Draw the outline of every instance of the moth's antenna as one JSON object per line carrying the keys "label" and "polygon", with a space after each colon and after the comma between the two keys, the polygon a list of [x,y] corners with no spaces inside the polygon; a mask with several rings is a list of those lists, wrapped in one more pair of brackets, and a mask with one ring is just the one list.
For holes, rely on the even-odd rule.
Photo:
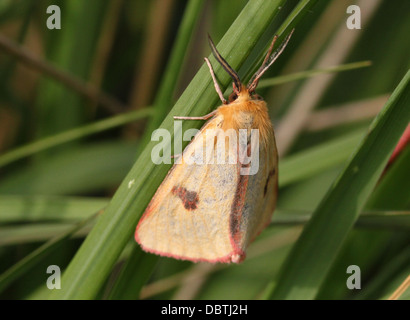
{"label": "moth's antenna", "polygon": [[263,62],[261,66],[257,71],[252,77],[247,87],[249,92],[252,93],[256,88],[258,84],[258,82],[260,78],[264,73],[276,60],[284,50],[288,43],[294,31],[294,29],[292,29],[292,30],[279,47],[275,52],[271,55],[274,45],[277,39],[277,35],[275,35]]}
{"label": "moth's antenna", "polygon": [[215,75],[211,64],[209,60],[205,57],[204,59],[206,62],[210,70],[211,76],[213,80],[215,89],[219,96],[223,104],[227,104],[227,100],[225,99],[221,90],[218,83]]}
{"label": "moth's antenna", "polygon": [[208,35],[208,39],[211,49],[212,52],[216,59],[222,66],[227,72],[231,77],[233,79],[234,87],[234,91],[236,90],[235,94],[239,94],[241,87],[241,82],[239,77],[236,72],[225,60],[220,54],[217,50],[209,34]]}

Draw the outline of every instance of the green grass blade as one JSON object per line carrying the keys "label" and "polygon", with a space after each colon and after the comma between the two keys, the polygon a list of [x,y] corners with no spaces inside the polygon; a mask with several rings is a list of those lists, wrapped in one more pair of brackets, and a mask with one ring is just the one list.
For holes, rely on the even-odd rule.
{"label": "green grass blade", "polygon": [[[145,149],[117,191],[106,211],[86,239],[67,269],[62,280],[66,285],[60,290],[52,293],[51,298],[56,299],[91,299],[97,295],[105,281],[111,269],[125,245],[131,237],[140,216],[169,168],[167,165],[155,166],[151,159],[151,150],[155,143],[151,141]],[[258,0],[249,2],[222,39],[217,47],[223,56],[229,57],[229,62],[233,68],[237,68],[241,65],[248,54],[269,23],[278,12],[285,1],[267,1]],[[172,133],[173,123],[172,115],[199,115],[208,113],[213,107],[218,98],[214,91],[213,84],[207,68],[204,64],[160,127],[162,127]],[[230,81],[229,77],[216,62],[214,58],[210,57],[222,86],[226,88]],[[199,126],[200,122],[196,123],[190,122],[189,127]],[[243,41],[245,36],[251,41]]]}
{"label": "green grass blade", "polygon": [[400,210],[410,208],[410,172],[409,168],[410,160],[410,148],[407,146],[402,152],[389,167],[366,205],[366,207],[373,209],[389,209]]}
{"label": "green grass blade", "polygon": [[275,299],[314,299],[344,240],[352,227],[384,168],[396,144],[410,119],[410,71],[408,71],[389,99],[384,108],[375,119],[370,128],[367,136],[341,175],[330,189],[316,210],[283,266],[276,285],[272,281],[267,289],[265,297]]}
{"label": "green grass blade", "polygon": [[276,77],[268,79],[263,79],[259,81],[258,88],[263,88],[273,86],[290,82],[304,79],[312,77],[318,75],[330,73],[335,73],[345,71],[353,70],[366,67],[371,66],[371,61],[362,61],[326,68],[309,70]]}
{"label": "green grass blade", "polygon": [[[410,211],[365,211],[358,218],[355,225],[356,228],[375,228],[382,229],[405,230],[410,230]],[[287,225],[291,226],[305,224],[311,219],[311,213],[290,211],[278,209],[276,210],[271,223],[270,226],[276,226]]]}
{"label": "green grass blade", "polygon": [[111,300],[134,300],[139,299],[142,286],[145,284],[147,278],[152,274],[155,265],[158,261],[158,256],[147,254],[140,249],[139,247],[135,246],[132,251],[125,265],[121,271],[118,278],[108,297]]}
{"label": "green grass blade", "polygon": [[363,130],[354,132],[313,147],[285,158],[280,163],[279,185],[282,187],[312,176],[334,166],[341,164],[348,159],[360,140],[363,136]]}
{"label": "green grass blade", "polygon": [[[38,223],[33,224],[29,224],[14,226],[10,226],[0,227],[0,246],[6,246],[26,243],[35,242],[47,241],[54,237],[58,236],[72,229],[73,223]],[[85,237],[91,229],[91,225],[90,228],[84,228],[79,232],[75,234],[75,237]]]}
{"label": "green grass blade", "polygon": [[46,257],[57,249],[68,239],[74,234],[85,226],[90,222],[95,219],[98,213],[96,213],[90,217],[80,222],[73,227],[69,230],[62,234],[49,241],[32,252],[24,258],[0,275],[0,292],[7,288],[11,283],[27,272],[44,258]]}
{"label": "green grass blade", "polygon": [[0,224],[30,222],[53,221],[63,222],[74,222],[88,217],[92,212],[96,212],[104,207],[109,203],[109,199],[99,198],[92,198],[53,196],[36,196],[14,195],[0,195]]}
{"label": "green grass blade", "polygon": [[[409,217],[405,213],[400,211],[409,209],[410,193],[410,178],[409,174],[410,154],[410,148],[406,148],[396,160],[383,174],[365,207],[365,213],[360,215],[355,226],[367,227],[359,232],[352,232],[340,251],[316,297],[318,299],[366,299],[370,297],[381,298],[378,294],[372,293],[373,283],[378,282],[384,272],[385,268],[389,268],[389,261],[396,258],[406,240],[401,238],[408,235]],[[367,275],[360,292],[351,291],[344,285],[346,281],[346,265],[353,264],[360,266],[362,275]],[[375,210],[380,213],[384,211],[384,214],[370,216],[370,220],[361,218],[369,217],[366,212]],[[395,232],[383,232],[390,229]],[[371,228],[379,228],[372,232]]]}
{"label": "green grass blade", "polygon": [[138,145],[132,142],[118,141],[106,141],[104,142],[86,144],[70,148],[52,155],[47,155],[44,162],[40,161],[21,169],[8,173],[0,182],[0,194],[18,194],[35,195],[42,194],[47,195],[78,194],[84,192],[93,192],[118,185],[130,168],[135,158],[135,151]]}
{"label": "green grass blade", "polygon": [[367,289],[359,291],[354,299],[367,300],[385,298],[386,293],[390,296],[391,292],[388,291],[392,290],[389,288],[396,277],[400,277],[403,281],[403,277],[408,276],[410,271],[410,246],[407,245],[396,255],[391,259],[388,260],[384,265],[380,266],[380,269],[376,278],[363,289]]}
{"label": "green grass blade", "polygon": [[146,108],[142,110],[128,112],[86,125],[59,133],[53,135],[15,149],[7,153],[0,156],[0,168],[10,163],[31,155],[62,144],[94,134],[117,127],[130,122],[135,121],[150,116],[154,113],[154,110]]}

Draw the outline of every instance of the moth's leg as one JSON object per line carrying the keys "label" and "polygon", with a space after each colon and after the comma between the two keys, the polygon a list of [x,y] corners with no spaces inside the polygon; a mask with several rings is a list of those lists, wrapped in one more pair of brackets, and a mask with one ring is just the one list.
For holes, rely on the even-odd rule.
{"label": "moth's leg", "polygon": [[206,115],[198,117],[194,117],[180,116],[174,116],[173,118],[177,120],[207,120],[216,114],[216,110],[215,110],[210,113]]}
{"label": "moth's leg", "polygon": [[213,70],[212,66],[210,62],[207,58],[204,58],[209,68],[211,75],[211,76],[213,80],[215,89],[219,96],[223,104],[227,104],[227,100],[225,99],[217,81],[216,77]]}

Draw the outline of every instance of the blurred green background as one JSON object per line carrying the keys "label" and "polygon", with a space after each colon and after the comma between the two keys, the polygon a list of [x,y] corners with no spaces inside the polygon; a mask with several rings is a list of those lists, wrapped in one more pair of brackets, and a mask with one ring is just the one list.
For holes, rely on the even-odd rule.
{"label": "blurred green background", "polygon": [[[51,298],[124,299],[258,299],[263,297],[321,299],[388,299],[410,274],[410,148],[406,148],[383,170],[392,151],[408,122],[409,96],[408,72],[410,64],[410,2],[405,0],[269,1],[217,0],[0,0],[0,299],[43,299],[49,297],[47,266],[56,264],[68,273],[62,278],[62,289]],[[239,265],[194,264],[142,253],[134,241],[132,232],[139,217],[169,167],[155,168],[143,161],[150,155],[150,132],[160,126],[167,127],[171,122],[169,115],[203,115],[219,105],[202,58],[209,55],[207,32],[218,43],[227,61],[237,68],[242,79],[250,78],[275,32],[282,38],[294,27],[295,32],[285,52],[265,75],[257,92],[267,100],[280,154],[278,206],[272,223],[249,248],[247,260]],[[348,265],[358,265],[361,270],[361,290],[351,290],[346,287]],[[61,10],[61,29],[47,29],[49,5],[58,5]],[[348,5],[360,7],[361,29],[347,29]],[[357,191],[359,204],[354,212],[335,182]],[[107,218],[99,222],[92,236],[84,242],[86,236],[100,218],[89,219],[109,204]],[[330,217],[324,213],[334,193],[338,200],[333,205],[346,216]],[[355,159],[365,166],[359,168],[359,178],[346,176]],[[136,177],[135,202],[125,192],[131,177]],[[223,86],[230,93],[229,79],[218,66],[215,71]],[[304,243],[295,244],[314,211],[316,217],[305,231]],[[292,290],[310,280],[309,290],[294,295]],[[75,292],[87,277],[92,288]],[[401,81],[401,85],[386,105],[393,111],[379,113]],[[137,179],[155,169],[149,182]],[[380,131],[373,143],[362,138]],[[319,260],[304,263],[304,254]],[[195,92],[195,82],[208,86]],[[408,289],[399,298],[410,298]],[[103,234],[107,226],[116,232]],[[319,231],[328,224],[326,235]],[[295,75],[294,79],[280,78],[286,75]],[[72,259],[83,243],[82,252]],[[116,233],[125,235],[116,242]],[[336,66],[332,73],[322,71]],[[366,160],[365,155],[379,155]],[[186,125],[199,127],[201,122]]]}

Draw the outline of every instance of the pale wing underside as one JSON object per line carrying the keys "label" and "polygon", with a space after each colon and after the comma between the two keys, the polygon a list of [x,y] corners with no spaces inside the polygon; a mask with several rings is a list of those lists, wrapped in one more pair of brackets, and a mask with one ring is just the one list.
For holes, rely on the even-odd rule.
{"label": "pale wing underside", "polygon": [[[229,262],[238,252],[233,246],[230,236],[230,214],[238,179],[238,164],[193,164],[189,165],[184,162],[180,164],[175,164],[161,185],[148,207],[137,228],[136,239],[146,251],[182,259],[211,261]],[[217,117],[206,124],[200,132],[184,151],[183,157],[195,156],[195,149],[201,140],[212,143],[214,138],[210,141],[206,141],[205,130],[215,128],[222,119]]]}

